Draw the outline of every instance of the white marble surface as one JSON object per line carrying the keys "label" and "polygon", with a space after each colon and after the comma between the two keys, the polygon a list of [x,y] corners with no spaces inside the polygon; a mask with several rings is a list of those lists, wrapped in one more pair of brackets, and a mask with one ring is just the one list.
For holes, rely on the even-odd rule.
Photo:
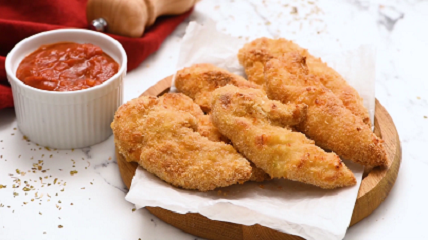
{"label": "white marble surface", "polygon": [[[425,58],[428,54],[428,29],[425,25],[428,21],[428,2],[420,1],[243,1],[216,1],[204,0],[198,3],[194,12],[185,23],[181,24],[156,53],[151,56],[137,69],[129,73],[125,81],[125,101],[136,97],[160,79],[174,72],[180,41],[188,21],[193,20],[199,21],[208,16],[218,22],[219,29],[232,35],[250,39],[256,36],[302,38],[300,29],[314,29],[303,37],[328,39],[343,33],[343,37],[336,39],[338,45],[345,45],[353,40],[357,42],[370,40],[378,49],[376,96],[389,112],[395,123],[401,139],[403,154],[403,160],[397,181],[388,198],[372,215],[348,230],[345,239],[428,239],[428,233],[425,228],[426,223],[428,192],[426,188],[428,165],[425,149],[428,145],[428,83]],[[197,238],[165,224],[145,210],[132,211],[133,206],[124,199],[127,190],[121,180],[115,160],[112,137],[100,144],[85,149],[63,150],[46,149],[24,139],[17,126],[13,109],[0,110],[0,185],[6,185],[0,192],[0,239],[165,239],[179,239],[188,240]],[[366,26],[372,26],[376,31],[362,29],[344,19],[360,22]],[[24,191],[25,180],[34,190]],[[330,33],[324,32],[327,25],[334,25]],[[304,17],[311,10],[320,14]],[[32,169],[40,159],[41,169]],[[70,171],[78,171],[72,176]]]}

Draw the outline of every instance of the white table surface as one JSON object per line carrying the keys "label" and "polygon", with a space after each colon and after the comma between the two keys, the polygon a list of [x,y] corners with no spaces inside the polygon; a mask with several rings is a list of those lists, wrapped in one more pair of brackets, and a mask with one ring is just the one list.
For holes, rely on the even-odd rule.
{"label": "white table surface", "polygon": [[[133,206],[124,199],[127,191],[121,179],[115,158],[112,136],[104,142],[85,149],[65,150],[46,149],[31,142],[27,142],[19,131],[13,109],[0,110],[0,185],[6,185],[0,192],[0,239],[148,239],[198,239],[161,221],[144,209],[133,211]],[[428,239],[427,223],[428,203],[428,158],[425,152],[428,147],[428,83],[426,57],[428,53],[428,1],[341,1],[330,1],[323,12],[335,12],[339,15],[370,15],[373,20],[370,24],[376,29],[377,63],[376,97],[392,116],[401,139],[403,158],[397,181],[389,196],[373,214],[348,230],[345,239]],[[188,22],[192,20],[199,21],[207,16],[217,21],[220,30],[239,37],[251,38],[255,36],[286,37],[289,33],[285,16],[293,6],[298,6],[301,12],[318,4],[318,1],[248,1],[215,1],[205,0],[198,3],[192,15],[169,36],[158,51],[152,55],[136,69],[129,73],[125,80],[125,101],[136,97],[159,80],[174,73],[180,39],[183,35]],[[25,180],[37,190],[25,192],[21,189]],[[43,160],[41,170],[32,171],[33,164]],[[21,187],[13,189],[14,179],[21,179]],[[24,176],[17,174],[16,169],[26,172]],[[69,172],[74,170],[78,171],[73,177]],[[349,32],[344,24],[342,32]]]}

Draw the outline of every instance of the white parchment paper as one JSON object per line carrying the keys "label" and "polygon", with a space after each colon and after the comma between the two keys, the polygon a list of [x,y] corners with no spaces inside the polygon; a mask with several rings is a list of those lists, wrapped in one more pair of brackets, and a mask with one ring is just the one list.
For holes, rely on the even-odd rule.
{"label": "white parchment paper", "polygon": [[[357,180],[357,185],[353,187],[333,190],[325,190],[305,184],[280,179],[261,183],[248,182],[242,185],[236,185],[207,192],[185,190],[173,187],[139,167],[133,179],[131,188],[125,199],[135,204],[139,208],[148,206],[155,207],[161,207],[182,214],[190,212],[202,214],[210,219],[248,225],[258,224],[287,233],[300,236],[309,239],[343,239],[350,221],[362,177],[363,167],[348,161],[343,161],[353,172]],[[178,70],[196,63],[211,63],[215,65],[244,76],[244,72],[237,59],[236,54],[246,41],[218,32],[215,23],[208,20],[203,26],[192,21],[189,25],[183,38],[177,65]],[[374,118],[374,104],[375,58],[374,49],[369,45],[361,45],[351,49],[337,49],[333,51],[327,48],[319,49],[315,43],[312,47],[306,45],[310,52],[326,61],[340,73],[360,94],[364,99],[365,106],[369,109],[371,118]]]}

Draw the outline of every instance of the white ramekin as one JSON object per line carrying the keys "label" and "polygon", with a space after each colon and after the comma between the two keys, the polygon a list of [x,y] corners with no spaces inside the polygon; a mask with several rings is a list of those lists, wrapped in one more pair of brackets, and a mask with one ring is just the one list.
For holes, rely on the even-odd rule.
{"label": "white ramekin", "polygon": [[[122,104],[123,96],[123,79],[126,73],[127,57],[122,45],[117,41],[107,35],[93,31],[76,29],[62,29],[37,34],[19,42],[7,56],[5,65],[8,79],[11,85],[13,94],[16,115],[20,131],[32,141],[41,145],[59,149],[82,148],[98,143],[108,138],[112,133],[110,126],[116,109]],[[83,43],[91,43],[100,47],[117,62],[120,64],[119,72],[111,78],[98,86],[78,91],[61,92],[41,90],[26,85],[16,77],[16,72],[21,60],[44,44],[56,43],[64,41]]]}

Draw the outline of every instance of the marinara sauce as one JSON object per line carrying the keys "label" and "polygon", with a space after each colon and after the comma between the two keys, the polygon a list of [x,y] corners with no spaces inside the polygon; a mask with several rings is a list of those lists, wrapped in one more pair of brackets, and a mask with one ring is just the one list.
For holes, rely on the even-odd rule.
{"label": "marinara sauce", "polygon": [[99,47],[92,44],[82,44],[71,42],[60,42],[55,44],[44,45],[23,59],[17,70],[16,76],[27,85],[43,90],[56,91],[74,91],[89,88],[103,83],[117,73],[120,65],[116,62]]}

